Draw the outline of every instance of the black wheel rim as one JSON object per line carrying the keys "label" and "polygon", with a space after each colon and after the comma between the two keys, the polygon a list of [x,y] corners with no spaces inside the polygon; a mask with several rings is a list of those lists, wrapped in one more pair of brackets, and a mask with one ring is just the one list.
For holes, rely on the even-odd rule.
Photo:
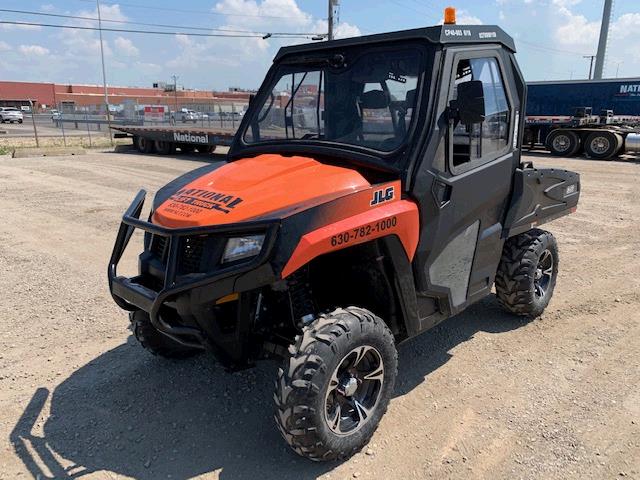
{"label": "black wheel rim", "polygon": [[384,366],[382,358],[378,350],[373,347],[364,345],[355,348],[342,359],[331,377],[325,398],[325,419],[330,430],[335,434],[341,436],[351,435],[362,428],[371,418],[378,404],[384,383]]}
{"label": "black wheel rim", "polygon": [[541,298],[545,296],[551,283],[554,267],[554,261],[553,256],[550,250],[546,249],[541,255],[538,262],[534,276],[534,289],[536,297]]}

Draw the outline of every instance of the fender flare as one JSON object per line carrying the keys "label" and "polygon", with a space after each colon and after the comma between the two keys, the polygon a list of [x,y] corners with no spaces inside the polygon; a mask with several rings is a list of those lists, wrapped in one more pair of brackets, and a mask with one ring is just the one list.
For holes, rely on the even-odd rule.
{"label": "fender flare", "polygon": [[302,236],[292,254],[282,269],[281,278],[285,278],[317,257],[322,255],[391,235],[396,235],[399,239],[410,262],[415,254],[419,237],[419,215],[417,205],[409,200],[400,200],[345,218],[318,228],[309,232]]}

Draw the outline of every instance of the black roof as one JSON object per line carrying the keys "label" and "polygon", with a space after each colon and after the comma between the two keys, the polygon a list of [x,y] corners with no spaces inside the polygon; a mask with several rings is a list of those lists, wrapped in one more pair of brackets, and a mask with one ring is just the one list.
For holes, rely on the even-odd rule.
{"label": "black roof", "polygon": [[500,27],[493,25],[439,25],[435,26],[349,38],[336,40],[281,47],[274,59],[274,62],[289,54],[315,52],[335,48],[413,39],[424,40],[431,43],[443,45],[466,44],[500,44],[515,53],[515,46],[513,38],[504,32]]}

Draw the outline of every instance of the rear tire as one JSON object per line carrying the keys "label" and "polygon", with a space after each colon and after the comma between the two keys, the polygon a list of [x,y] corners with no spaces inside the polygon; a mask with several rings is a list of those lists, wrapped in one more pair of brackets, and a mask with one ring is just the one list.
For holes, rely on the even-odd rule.
{"label": "rear tire", "polygon": [[142,153],[148,154],[154,152],[154,142],[143,137],[135,136],[134,139],[134,144],[138,151]]}
{"label": "rear tire", "polygon": [[194,151],[195,147],[194,145],[190,144],[179,144],[178,147],[183,153],[191,153]]}
{"label": "rear tire", "polygon": [[176,146],[174,142],[158,141],[156,140],[154,143],[155,150],[160,154],[165,155],[169,155],[174,154],[176,150]]}
{"label": "rear tire", "polygon": [[196,150],[200,153],[210,154],[214,152],[215,148],[215,146],[207,145],[202,145],[204,146],[200,146],[196,147]]}
{"label": "rear tire", "polygon": [[397,352],[395,348],[393,335],[382,320],[369,311],[355,307],[347,307],[321,316],[308,325],[289,348],[290,355],[278,372],[274,397],[276,409],[275,419],[282,436],[296,453],[315,461],[342,459],[350,457],[368,443],[386,410],[393,391],[397,372]]}
{"label": "rear tire", "polygon": [[584,146],[585,151],[590,158],[602,160],[612,158],[619,151],[622,146],[622,136],[606,131],[590,133],[586,138]]}
{"label": "rear tire", "polygon": [[558,156],[570,157],[574,156],[580,147],[580,140],[578,136],[575,132],[558,129],[551,132],[548,136],[546,142],[549,149],[553,155]]}
{"label": "rear tire", "polygon": [[539,229],[534,229],[508,239],[505,243],[495,279],[496,294],[499,302],[503,308],[512,313],[533,318],[541,315],[549,303],[555,287],[558,270],[558,254],[557,243],[554,237],[550,232]]}
{"label": "rear tire", "polygon": [[184,346],[158,331],[152,324],[147,313],[139,310],[130,314],[130,318],[134,335],[143,348],[155,355],[167,358],[173,358],[175,359],[191,357],[202,352],[203,350]]}

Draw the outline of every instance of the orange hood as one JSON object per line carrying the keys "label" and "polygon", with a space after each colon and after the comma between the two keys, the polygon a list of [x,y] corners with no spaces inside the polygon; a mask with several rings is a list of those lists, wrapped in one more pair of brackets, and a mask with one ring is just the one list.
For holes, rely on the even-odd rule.
{"label": "orange hood", "polygon": [[357,172],[350,169],[323,164],[311,158],[298,156],[286,157],[275,154],[265,154],[252,158],[242,159],[225,165],[195,180],[176,192],[156,209],[153,215],[153,222],[168,227],[174,228],[232,223],[255,219],[277,211],[285,210],[292,211],[299,210],[370,187],[369,183]]}

